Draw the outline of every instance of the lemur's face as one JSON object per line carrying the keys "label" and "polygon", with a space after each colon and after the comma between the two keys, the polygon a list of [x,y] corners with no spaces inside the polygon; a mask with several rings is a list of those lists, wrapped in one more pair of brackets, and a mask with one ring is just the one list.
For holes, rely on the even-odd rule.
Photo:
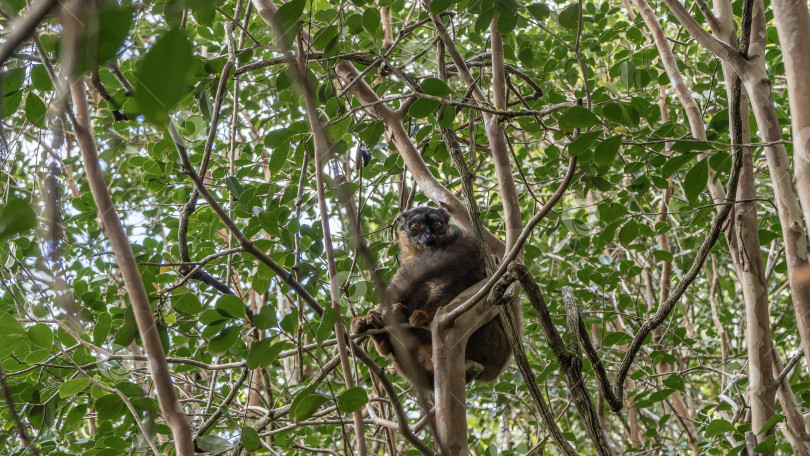
{"label": "lemur's face", "polygon": [[446,210],[426,207],[418,207],[403,213],[397,217],[399,236],[406,236],[409,243],[413,245],[432,246],[440,245],[445,236],[449,233],[449,229],[448,225],[450,216]]}

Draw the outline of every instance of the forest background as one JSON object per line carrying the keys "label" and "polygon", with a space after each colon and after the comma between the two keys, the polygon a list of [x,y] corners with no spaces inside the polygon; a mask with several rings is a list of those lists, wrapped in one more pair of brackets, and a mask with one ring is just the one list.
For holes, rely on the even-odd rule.
{"label": "forest background", "polygon": [[[620,1],[412,0],[250,0],[89,1],[3,0],[0,4],[0,171],[0,451],[4,454],[421,454],[810,454],[810,435],[803,415],[810,410],[810,367],[802,355],[810,349],[810,270],[807,247],[810,192],[810,16],[803,0]],[[375,306],[398,263],[393,220],[404,209],[427,204],[447,209],[458,227],[477,232],[482,246],[499,258],[486,287],[432,324],[434,346],[463,346],[464,332],[495,314],[511,327],[515,359],[495,383],[458,383],[463,357],[436,349],[437,391],[425,402],[372,346],[348,331],[348,322]],[[521,300],[522,320],[499,302]]]}

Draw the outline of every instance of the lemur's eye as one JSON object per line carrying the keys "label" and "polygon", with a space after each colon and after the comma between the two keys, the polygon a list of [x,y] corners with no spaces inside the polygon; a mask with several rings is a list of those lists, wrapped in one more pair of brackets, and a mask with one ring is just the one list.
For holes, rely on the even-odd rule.
{"label": "lemur's eye", "polygon": [[434,228],[438,229],[442,227],[443,226],[442,222],[438,221],[437,221],[433,223]]}
{"label": "lemur's eye", "polygon": [[411,224],[410,228],[413,230],[418,230],[421,228],[421,224],[417,222],[415,222]]}

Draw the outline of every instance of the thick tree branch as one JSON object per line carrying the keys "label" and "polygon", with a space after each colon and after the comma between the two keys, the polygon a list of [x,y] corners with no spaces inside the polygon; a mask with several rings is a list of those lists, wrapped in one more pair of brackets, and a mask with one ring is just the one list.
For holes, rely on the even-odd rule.
{"label": "thick tree branch", "polygon": [[735,47],[714,37],[708,32],[696,21],[679,0],[664,0],[664,1],[681,24],[690,34],[694,38],[713,54],[723,59],[731,62],[736,66],[743,66],[745,59]]}

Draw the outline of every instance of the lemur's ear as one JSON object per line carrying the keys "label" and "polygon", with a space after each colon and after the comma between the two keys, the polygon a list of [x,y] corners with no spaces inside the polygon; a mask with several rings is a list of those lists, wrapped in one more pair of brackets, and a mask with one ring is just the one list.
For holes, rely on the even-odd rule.
{"label": "lemur's ear", "polygon": [[403,229],[403,224],[404,226],[405,220],[404,213],[400,213],[396,218],[395,221],[398,229]]}
{"label": "lemur's ear", "polygon": [[443,208],[440,208],[436,210],[438,210],[446,223],[448,223],[450,219],[450,214],[447,210]]}

